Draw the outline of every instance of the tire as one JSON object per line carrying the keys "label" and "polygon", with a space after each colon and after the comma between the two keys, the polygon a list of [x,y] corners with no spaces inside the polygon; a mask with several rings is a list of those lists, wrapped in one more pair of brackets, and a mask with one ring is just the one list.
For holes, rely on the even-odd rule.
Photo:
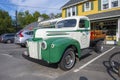
{"label": "tire", "polygon": [[95,48],[95,52],[100,53],[102,53],[104,48],[103,43],[103,41],[100,41],[96,43]]}
{"label": "tire", "polygon": [[28,45],[26,41],[25,43],[25,47],[28,47]]}
{"label": "tire", "polygon": [[75,65],[76,59],[75,60],[76,56],[75,58],[75,53],[73,49],[72,48],[68,48],[64,53],[62,58],[59,64],[58,63],[59,68],[65,71],[69,70]]}
{"label": "tire", "polygon": [[19,45],[23,48],[25,48],[25,44],[21,44]]}
{"label": "tire", "polygon": [[7,40],[8,45],[9,44],[13,42],[11,40]]}
{"label": "tire", "polygon": [[27,39],[25,42],[26,43],[21,44],[21,47],[25,47],[24,48],[28,47],[27,43]]}
{"label": "tire", "polygon": [[110,56],[109,61],[110,66],[112,69],[112,71],[120,76],[120,52],[118,52]]}

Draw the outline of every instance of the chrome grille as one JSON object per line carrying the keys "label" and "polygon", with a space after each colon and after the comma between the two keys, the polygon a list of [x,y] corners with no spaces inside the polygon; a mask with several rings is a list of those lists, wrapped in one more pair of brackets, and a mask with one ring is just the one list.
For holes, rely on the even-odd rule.
{"label": "chrome grille", "polygon": [[41,47],[39,46],[41,46],[39,42],[28,41],[28,45],[29,55],[31,58],[40,59],[41,59]]}

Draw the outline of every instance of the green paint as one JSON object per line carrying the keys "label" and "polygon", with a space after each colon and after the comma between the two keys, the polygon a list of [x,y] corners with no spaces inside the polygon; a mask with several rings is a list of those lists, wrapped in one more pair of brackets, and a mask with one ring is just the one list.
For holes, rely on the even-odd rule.
{"label": "green paint", "polygon": [[91,10],[95,9],[94,8],[94,5],[92,0],[91,2]]}
{"label": "green paint", "polygon": [[101,11],[101,0],[98,0],[98,11]]}
{"label": "green paint", "polygon": [[[42,58],[48,62],[51,63],[55,63],[59,62],[62,57],[63,54],[67,47],[70,47],[68,46],[72,45],[76,47],[78,51],[78,55],[80,56],[80,47],[79,42],[78,42],[75,40],[71,38],[59,37],[57,38],[50,38],[46,40],[48,47],[46,50],[42,50]],[[51,44],[54,44],[55,45],[54,48],[51,48]]]}
{"label": "green paint", "polygon": [[87,20],[85,20],[85,28],[89,28],[90,24],[89,26],[90,22]]}
{"label": "green paint", "polygon": [[68,35],[70,34],[64,33],[54,33],[56,34],[52,33],[51,34],[47,34],[47,36],[52,36],[63,35]]}
{"label": "green paint", "polygon": [[31,40],[36,41],[44,40],[41,38],[34,38]]}
{"label": "green paint", "polygon": [[50,54],[53,54],[49,52],[51,51],[50,50],[52,42],[58,38],[50,38],[46,40],[45,40],[47,44],[47,49],[43,50],[44,49],[41,49],[41,53],[42,59],[48,62],[49,64],[50,62]]}
{"label": "green paint", "polygon": [[[86,31],[90,31],[90,29],[85,29],[82,30],[78,29],[80,30],[76,30],[64,31],[47,31],[48,33],[51,32],[57,32],[55,33],[60,32],[81,32]],[[88,23],[89,22],[86,22],[86,26],[88,26],[87,28],[89,27]]]}
{"label": "green paint", "polygon": [[84,9],[84,2],[82,5],[82,12],[86,11]]}
{"label": "green paint", "polygon": [[35,34],[37,30],[38,29],[34,29],[33,38],[35,38]]}

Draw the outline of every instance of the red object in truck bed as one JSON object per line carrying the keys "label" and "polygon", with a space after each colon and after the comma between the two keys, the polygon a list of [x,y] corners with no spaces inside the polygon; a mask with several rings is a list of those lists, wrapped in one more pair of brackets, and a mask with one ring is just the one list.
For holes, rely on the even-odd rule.
{"label": "red object in truck bed", "polygon": [[106,35],[102,30],[91,30],[90,36],[90,40],[91,40],[104,39],[105,39]]}

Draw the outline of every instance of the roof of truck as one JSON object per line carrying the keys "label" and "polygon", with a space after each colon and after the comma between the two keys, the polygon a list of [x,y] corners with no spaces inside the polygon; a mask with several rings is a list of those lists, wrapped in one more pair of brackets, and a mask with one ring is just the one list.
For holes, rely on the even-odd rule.
{"label": "roof of truck", "polygon": [[84,18],[89,20],[90,19],[86,16],[73,16],[71,17],[64,18],[60,20],[57,21],[59,21],[69,19],[77,19]]}

